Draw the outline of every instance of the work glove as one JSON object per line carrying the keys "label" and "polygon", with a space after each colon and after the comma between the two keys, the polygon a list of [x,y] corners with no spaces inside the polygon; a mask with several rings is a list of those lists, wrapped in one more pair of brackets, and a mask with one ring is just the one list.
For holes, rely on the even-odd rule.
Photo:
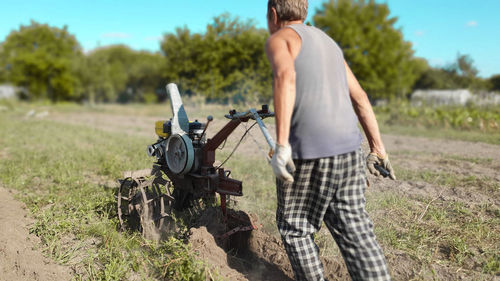
{"label": "work glove", "polygon": [[271,160],[271,163],[274,173],[279,180],[289,183],[293,183],[294,179],[293,174],[295,171],[295,166],[292,159],[291,154],[292,153],[291,148],[289,144],[281,145],[276,143],[275,150]]}
{"label": "work glove", "polygon": [[368,155],[367,160],[367,166],[370,173],[376,176],[381,176],[385,177],[389,176],[391,179],[396,180],[396,177],[393,169],[390,163],[387,153],[385,157],[382,157],[378,154],[373,152]]}

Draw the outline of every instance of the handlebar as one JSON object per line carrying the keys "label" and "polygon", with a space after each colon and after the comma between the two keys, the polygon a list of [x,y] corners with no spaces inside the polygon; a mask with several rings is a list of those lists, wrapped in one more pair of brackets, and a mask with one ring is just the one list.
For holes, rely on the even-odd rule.
{"label": "handlebar", "polygon": [[[245,112],[236,112],[235,110],[231,110],[228,115],[225,115],[225,117],[232,120],[237,119],[244,119],[239,121],[245,122],[251,119],[255,120],[258,124],[272,152],[275,150],[275,143],[266,126],[262,121],[264,118],[276,116],[273,112],[270,112],[267,105],[262,105],[262,109],[257,111],[256,109],[251,109]],[[267,159],[270,161],[270,158]]]}
{"label": "handlebar", "polygon": [[261,110],[250,109],[250,110],[243,112],[236,112],[236,110],[231,110],[228,115],[226,113],[225,117],[232,120],[235,119],[245,119],[249,118],[250,119],[257,120],[256,115],[262,119],[269,117],[273,117],[275,116],[274,112],[270,112],[268,106],[269,105],[262,105],[262,106]]}

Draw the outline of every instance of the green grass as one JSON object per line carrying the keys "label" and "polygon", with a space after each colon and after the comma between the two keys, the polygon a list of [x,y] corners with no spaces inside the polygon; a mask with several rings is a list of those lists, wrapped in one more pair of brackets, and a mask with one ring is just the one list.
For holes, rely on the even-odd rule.
{"label": "green grass", "polygon": [[452,202],[424,197],[406,198],[396,194],[388,193],[384,194],[370,194],[367,207],[370,212],[383,212],[387,215],[375,223],[376,235],[383,244],[402,251],[423,264],[425,268],[431,269],[431,265],[435,263],[453,265],[472,271],[476,271],[486,274],[500,274],[498,251],[500,251],[498,233],[500,229],[500,219],[498,207],[485,204],[468,206],[460,202]]}
{"label": "green grass", "polygon": [[493,159],[491,158],[484,158],[470,157],[466,157],[455,155],[446,155],[445,157],[449,159],[455,160],[461,162],[467,162],[475,164],[485,165],[489,165],[493,164]]}
{"label": "green grass", "polygon": [[500,132],[489,132],[489,133],[478,131],[465,131],[447,128],[442,128],[438,127],[434,128],[430,128],[415,126],[394,125],[390,125],[380,122],[380,130],[382,134],[399,135],[403,135],[417,137],[424,137],[438,139],[445,139],[474,142],[481,142],[491,144],[500,145]]}
{"label": "green grass", "polygon": [[500,188],[500,183],[494,179],[486,176],[481,177],[472,175],[467,176],[459,175],[452,173],[439,172],[428,170],[421,170],[417,171],[398,168],[396,170],[399,179],[409,181],[422,181],[441,186],[446,186],[455,188],[458,187],[473,189],[472,188],[482,191],[484,191],[489,194],[498,195]]}
{"label": "green grass", "polygon": [[206,280],[207,268],[202,262],[198,261],[193,253],[183,241],[174,237],[160,244],[149,243],[137,234],[118,232],[114,194],[116,185],[113,181],[121,176],[122,171],[140,169],[152,166],[152,161],[145,155],[144,148],[151,140],[139,137],[123,137],[119,135],[91,129],[84,126],[67,125],[44,120],[26,119],[18,111],[0,113],[0,146],[3,151],[0,167],[0,181],[4,187],[18,190],[18,198],[25,202],[37,222],[29,230],[41,238],[45,252],[59,263],[73,265],[76,269],[76,279],[108,280],[122,280],[137,276],[145,279],[188,280]]}
{"label": "green grass", "polygon": [[[498,253],[500,249],[500,238],[497,234],[500,230],[500,210],[497,205],[477,202],[468,204],[461,201],[447,200],[440,197],[432,198],[424,196],[415,196],[401,197],[400,195],[388,193],[389,194],[372,194],[367,208],[371,211],[380,211],[389,212],[391,217],[397,217],[397,220],[380,220],[376,226],[378,235],[381,240],[395,248],[403,251],[428,266],[433,263],[437,263],[455,265],[468,270],[480,272],[486,274],[500,274],[500,261]],[[398,169],[397,173],[399,178],[408,181],[422,181],[444,188],[459,188],[466,189],[472,192],[481,192],[487,195],[498,196],[500,185],[496,180],[486,177],[467,176],[431,171],[415,171]],[[481,159],[477,162],[490,163],[487,159]]]}

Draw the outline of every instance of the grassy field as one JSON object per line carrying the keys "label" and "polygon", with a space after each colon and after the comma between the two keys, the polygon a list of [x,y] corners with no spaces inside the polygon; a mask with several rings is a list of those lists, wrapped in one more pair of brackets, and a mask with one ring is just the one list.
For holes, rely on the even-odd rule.
{"label": "grassy field", "polygon": [[[196,257],[189,244],[185,244],[186,228],[164,243],[155,244],[143,239],[138,233],[119,233],[114,195],[117,185],[116,179],[121,177],[123,171],[149,168],[154,162],[146,156],[145,147],[154,141],[153,120],[170,116],[169,105],[113,105],[89,107],[70,104],[54,105],[30,105],[4,101],[0,106],[0,185],[18,191],[17,198],[25,203],[36,220],[30,231],[42,239],[44,252],[58,262],[70,266],[75,272],[75,279],[105,280],[144,279],[189,280],[224,279]],[[465,276],[465,280],[492,280],[500,274],[500,210],[498,204],[500,189],[498,174],[493,171],[499,167],[496,155],[471,157],[463,154],[437,154],[426,150],[411,152],[396,147],[390,153],[398,176],[398,183],[389,183],[374,179],[367,192],[368,210],[375,224],[376,233],[384,248],[394,275],[403,276],[396,272],[405,266],[411,268],[410,280],[454,280]],[[277,235],[274,218],[276,204],[273,174],[253,142],[247,139],[225,166],[231,168],[233,177],[243,181],[245,195],[233,203],[233,207],[257,214],[264,230]],[[494,128],[449,126],[440,121],[429,127],[428,122],[411,120],[389,121],[396,117],[389,109],[377,109],[383,131],[393,135],[424,136],[439,141],[445,138],[500,144],[499,130]],[[230,107],[215,105],[206,105],[193,101],[186,111],[202,121],[209,113],[219,121]],[[316,237],[324,256],[339,257],[338,251],[324,227]],[[225,149],[217,152],[218,160],[224,160],[239,139],[240,133],[229,140]],[[412,157],[412,168],[407,168],[406,157]],[[222,126],[224,122],[214,122],[214,129]],[[255,128],[254,138],[263,139]],[[473,191],[474,196],[466,195]]]}

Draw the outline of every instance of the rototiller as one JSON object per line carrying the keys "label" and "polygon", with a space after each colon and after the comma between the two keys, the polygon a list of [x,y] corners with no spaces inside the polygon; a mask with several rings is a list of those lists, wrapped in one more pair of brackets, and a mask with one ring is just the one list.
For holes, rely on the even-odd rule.
{"label": "rototiller", "polygon": [[[125,224],[133,225],[147,237],[149,231],[162,231],[172,223],[172,215],[174,211],[182,211],[198,206],[202,200],[207,199],[214,200],[217,192],[220,196],[220,206],[225,219],[227,220],[226,202],[229,196],[242,196],[242,182],[230,177],[231,171],[221,167],[225,162],[219,165],[215,165],[215,151],[242,122],[257,121],[249,127],[236,147],[254,125],[258,124],[268,143],[271,148],[271,154],[274,149],[274,142],[262,120],[268,117],[273,117],[274,113],[270,112],[267,105],[263,105],[260,110],[252,109],[245,112],[237,112],[233,109],[225,117],[230,120],[224,127],[211,138],[207,138],[206,131],[213,118],[208,115],[206,123],[190,122],[184,108],[177,86],[173,83],[166,86],[170,100],[173,116],[170,120],[156,122],[156,133],[159,139],[147,148],[148,155],[157,159],[152,169],[124,173],[126,178],[119,180],[120,184],[117,196],[118,212],[121,228],[125,230]],[[254,224],[233,228],[226,235],[255,228]]]}

